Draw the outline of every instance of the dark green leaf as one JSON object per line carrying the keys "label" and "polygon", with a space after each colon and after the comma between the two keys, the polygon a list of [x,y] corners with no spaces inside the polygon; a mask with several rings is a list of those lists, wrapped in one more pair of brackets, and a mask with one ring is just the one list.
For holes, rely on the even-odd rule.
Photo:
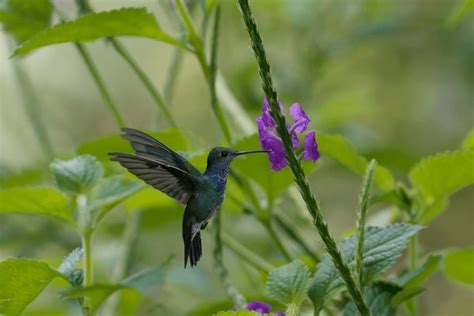
{"label": "dark green leaf", "polygon": [[35,49],[55,44],[77,42],[88,42],[103,38],[114,36],[136,36],[149,38],[175,45],[182,46],[182,44],[176,39],[162,31],[154,16],[144,8],[123,8],[118,10],[92,13],[82,16],[76,20],[56,25],[39,33],[16,49],[14,55],[23,55],[28,53]]}
{"label": "dark green leaf", "polygon": [[92,190],[90,195],[91,205],[92,209],[108,206],[112,206],[126,199],[134,194],[144,187],[145,185],[135,180],[130,179],[120,175],[102,178]]}
{"label": "dark green leaf", "polygon": [[[369,227],[366,229],[365,236],[363,261],[364,273],[364,280],[368,282],[391,266],[396,261],[408,244],[408,240],[420,230],[422,226],[405,224],[393,224],[383,227]],[[311,286],[308,293],[314,305],[316,310],[320,310],[324,303],[334,295],[343,289],[343,282],[338,273],[331,258],[326,254],[317,266],[317,270]],[[342,241],[339,245],[343,258],[351,268],[355,265],[354,253],[357,243],[355,235]]]}
{"label": "dark green leaf", "polygon": [[426,260],[421,266],[414,270],[410,271],[394,280],[390,281],[397,285],[404,288],[419,287],[426,280],[439,270],[439,267],[442,259],[442,255],[430,255]]}
{"label": "dark green leaf", "polygon": [[19,188],[13,188],[1,191],[0,192],[0,213],[20,213],[36,215],[45,215],[54,217],[70,223],[74,223],[69,211],[68,200],[62,193],[52,188],[35,188],[21,187]]}
{"label": "dark green leaf", "polygon": [[445,256],[444,267],[445,274],[451,279],[462,283],[470,285],[474,285],[474,248],[470,248],[468,249],[457,249],[448,251]]}
{"label": "dark green leaf", "polygon": [[305,298],[306,291],[309,289],[311,275],[309,270],[301,261],[297,260],[291,263],[273,270],[270,272],[267,283],[268,290],[271,296],[277,300],[287,305],[292,304],[299,306]]}
{"label": "dark green leaf", "polygon": [[60,189],[65,192],[77,194],[84,193],[92,188],[103,175],[104,171],[102,166],[95,157],[88,155],[82,155],[69,160],[54,160],[51,165],[51,169],[57,184]]}
{"label": "dark green leaf", "polygon": [[0,315],[21,315],[26,307],[38,296],[51,281],[54,277],[63,277],[60,273],[52,269],[45,263],[39,261],[28,259],[20,259],[12,258],[4,261],[0,262]]}
{"label": "dark green leaf", "polygon": [[[370,310],[372,315],[381,316],[391,316],[396,314],[396,308],[391,305],[391,301],[394,295],[396,295],[400,290],[400,288],[387,284],[381,283],[370,286],[366,289],[364,294],[365,296],[365,300]],[[357,311],[353,303],[351,302],[346,305],[342,316],[354,316],[358,315]]]}
{"label": "dark green leaf", "polygon": [[[358,154],[357,149],[351,144],[341,135],[334,135],[319,133],[317,136],[317,141],[321,152],[323,156],[326,155],[332,158],[350,170],[359,174],[363,175],[369,161],[364,157]],[[379,189],[385,192],[394,189],[395,182],[392,175],[389,170],[379,165],[375,168],[374,177],[374,183]]]}
{"label": "dark green leaf", "polygon": [[8,0],[6,4],[5,8],[0,9],[0,21],[3,23],[5,31],[9,32],[15,37],[16,41],[20,43],[31,38],[31,37],[49,26],[52,10],[52,6],[49,0]]}

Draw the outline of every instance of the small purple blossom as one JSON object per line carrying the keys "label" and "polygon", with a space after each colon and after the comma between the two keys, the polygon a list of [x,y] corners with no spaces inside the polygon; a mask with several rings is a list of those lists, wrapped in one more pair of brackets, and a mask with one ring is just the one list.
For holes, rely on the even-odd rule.
{"label": "small purple blossom", "polygon": [[270,304],[266,304],[266,303],[254,300],[255,301],[251,301],[246,307],[247,310],[251,311],[255,311],[259,313],[264,314],[268,313],[271,311],[272,307]]}
{"label": "small purple blossom", "polygon": [[[275,122],[270,114],[270,108],[268,100],[265,98],[262,104],[262,115],[256,118],[259,136],[259,140],[263,150],[269,150],[269,159],[271,168],[277,171],[287,166],[288,163],[285,157],[285,151],[281,140],[276,132],[276,126]],[[289,110],[289,114],[293,120],[293,124],[288,125],[287,128],[292,140],[292,144],[295,149],[298,149],[300,145],[298,134],[303,134],[306,130],[311,120],[306,114],[300,103],[293,103]],[[306,135],[303,142],[303,149],[301,153],[301,157],[306,160],[311,160],[316,161],[320,157],[314,131],[309,131]],[[283,105],[280,101],[280,109],[283,114],[285,113]]]}

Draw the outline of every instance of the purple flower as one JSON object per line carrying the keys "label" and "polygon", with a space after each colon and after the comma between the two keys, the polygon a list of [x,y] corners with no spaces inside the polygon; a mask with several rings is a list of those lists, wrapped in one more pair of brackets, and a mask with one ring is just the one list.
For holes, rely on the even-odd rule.
{"label": "purple flower", "polygon": [[277,313],[276,311],[275,316],[285,316],[285,313],[280,311],[278,312]]}
{"label": "purple flower", "polygon": [[250,311],[255,311],[262,314],[268,313],[271,311],[272,307],[270,304],[267,304],[259,301],[253,300],[255,301],[251,301],[247,306],[246,309]]}
{"label": "purple flower", "polygon": [[[265,98],[262,105],[262,115],[256,118],[257,128],[258,126],[259,139],[262,149],[271,151],[268,153],[271,168],[277,171],[287,166],[288,163],[286,159],[284,147],[281,140],[276,132],[276,126],[275,122],[270,114],[270,108],[268,100]],[[303,134],[306,130],[311,120],[306,114],[302,107],[299,103],[295,103],[290,106],[289,114],[293,120],[293,124],[288,125],[287,128],[292,140],[292,144],[295,149],[298,149],[300,145],[298,134]],[[319,157],[319,153],[317,148],[317,144],[314,131],[309,131],[306,135],[303,142],[303,149],[301,155],[303,159],[316,161]],[[285,113],[283,105],[280,101],[280,109],[283,114]]]}

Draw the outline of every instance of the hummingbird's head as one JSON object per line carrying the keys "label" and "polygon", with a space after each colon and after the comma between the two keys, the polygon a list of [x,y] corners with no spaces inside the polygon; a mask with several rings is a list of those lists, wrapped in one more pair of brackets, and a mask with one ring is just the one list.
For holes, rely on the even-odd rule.
{"label": "hummingbird's head", "polygon": [[220,147],[214,147],[210,152],[208,156],[207,165],[207,169],[212,168],[224,169],[228,169],[233,159],[241,155],[255,153],[264,153],[269,151],[256,150],[252,151],[236,151],[232,149],[228,148]]}

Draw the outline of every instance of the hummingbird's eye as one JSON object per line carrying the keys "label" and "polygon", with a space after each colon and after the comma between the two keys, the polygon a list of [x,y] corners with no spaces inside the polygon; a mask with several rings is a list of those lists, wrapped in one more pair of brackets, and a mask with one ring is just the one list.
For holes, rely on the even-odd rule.
{"label": "hummingbird's eye", "polygon": [[228,152],[226,151],[222,151],[221,154],[222,157],[227,157],[228,156]]}

